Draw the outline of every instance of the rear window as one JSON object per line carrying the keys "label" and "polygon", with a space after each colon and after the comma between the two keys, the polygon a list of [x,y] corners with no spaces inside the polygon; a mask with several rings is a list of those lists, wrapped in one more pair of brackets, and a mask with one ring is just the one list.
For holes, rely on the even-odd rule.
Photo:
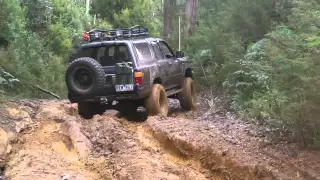
{"label": "rear window", "polygon": [[90,57],[96,60],[103,66],[113,66],[117,63],[124,62],[128,62],[132,61],[127,45],[123,44],[116,44],[118,45],[111,44],[113,45],[108,45],[100,47],[96,47],[88,48],[82,50],[76,54],[75,58],[86,57]]}
{"label": "rear window", "polygon": [[151,55],[151,54],[148,44],[145,42],[140,42],[138,43],[134,43],[134,46],[137,53],[140,61],[150,61],[152,60]]}

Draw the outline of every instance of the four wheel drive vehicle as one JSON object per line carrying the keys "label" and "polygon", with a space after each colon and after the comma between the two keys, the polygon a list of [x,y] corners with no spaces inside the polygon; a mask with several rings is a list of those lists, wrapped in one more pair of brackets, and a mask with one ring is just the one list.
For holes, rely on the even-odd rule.
{"label": "four wheel drive vehicle", "polygon": [[65,76],[68,89],[68,98],[73,103],[78,103],[78,110],[80,115],[84,118],[89,119],[98,114],[103,114],[106,109],[116,109],[122,114],[127,114],[135,112],[139,106],[144,106],[149,115],[160,115],[167,116],[168,112],[168,98],[178,98],[182,108],[186,110],[191,110],[195,109],[195,86],[193,78],[193,72],[189,62],[181,50],[174,53],[168,44],[162,39],[150,37],[146,28],[139,26],[135,26],[127,29],[119,29],[107,31],[96,29],[84,34],[84,38],[88,43],[80,46],[77,51],[70,59],[70,63]]}

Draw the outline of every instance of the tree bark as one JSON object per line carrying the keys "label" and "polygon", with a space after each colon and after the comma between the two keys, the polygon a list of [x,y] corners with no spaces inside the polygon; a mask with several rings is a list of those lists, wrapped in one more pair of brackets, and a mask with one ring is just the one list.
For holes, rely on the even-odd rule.
{"label": "tree bark", "polygon": [[196,22],[198,9],[198,0],[186,0],[185,9],[185,18],[184,33],[185,37],[189,37],[194,35],[196,26]]}
{"label": "tree bark", "polygon": [[272,7],[275,8],[276,8],[277,3],[276,0],[272,0]]}
{"label": "tree bark", "polygon": [[164,39],[169,40],[171,40],[173,36],[173,19],[175,14],[176,0],[164,0],[164,4],[163,17],[164,18],[163,23],[164,21],[163,28],[163,35]]}

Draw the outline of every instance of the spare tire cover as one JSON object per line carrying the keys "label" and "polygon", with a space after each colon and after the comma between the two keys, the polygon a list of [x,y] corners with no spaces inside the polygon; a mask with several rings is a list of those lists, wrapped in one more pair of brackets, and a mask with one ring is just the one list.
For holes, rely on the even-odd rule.
{"label": "spare tire cover", "polygon": [[66,77],[66,83],[70,93],[78,95],[87,96],[92,96],[97,95],[104,91],[106,85],[105,80],[105,73],[101,65],[94,59],[87,57],[83,57],[77,59],[70,63],[70,64],[66,72],[65,79]]}

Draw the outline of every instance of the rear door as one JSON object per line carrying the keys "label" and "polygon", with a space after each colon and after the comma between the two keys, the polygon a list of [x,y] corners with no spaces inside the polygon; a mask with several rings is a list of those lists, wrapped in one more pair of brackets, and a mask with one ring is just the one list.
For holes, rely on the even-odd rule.
{"label": "rear door", "polygon": [[[139,68],[142,69],[147,77],[143,79],[148,78],[149,82],[145,82],[151,84],[156,77],[155,76],[159,75],[163,81],[163,85],[166,86],[166,78],[169,74],[168,69],[168,64],[167,60],[156,55],[157,54],[154,50],[153,46],[150,47],[147,41],[143,40],[143,41],[134,42],[133,45],[137,54],[139,61],[138,59]],[[158,46],[158,50],[159,52],[159,48]],[[152,48],[152,52],[151,50],[150,48]]]}
{"label": "rear door", "polygon": [[168,69],[169,73],[168,80],[169,88],[175,88],[179,86],[180,86],[182,80],[183,75],[182,74],[182,69],[180,64],[178,60],[176,59],[174,54],[172,50],[168,45],[168,44],[163,41],[159,41],[159,45],[163,54],[166,59],[168,63]]}
{"label": "rear door", "polygon": [[170,74],[169,69],[169,64],[168,59],[166,59],[162,52],[158,43],[158,41],[153,41],[149,44],[151,44],[152,49],[154,53],[155,59],[156,57],[158,69],[161,76],[161,78],[166,89],[170,86],[170,80],[168,79]]}

